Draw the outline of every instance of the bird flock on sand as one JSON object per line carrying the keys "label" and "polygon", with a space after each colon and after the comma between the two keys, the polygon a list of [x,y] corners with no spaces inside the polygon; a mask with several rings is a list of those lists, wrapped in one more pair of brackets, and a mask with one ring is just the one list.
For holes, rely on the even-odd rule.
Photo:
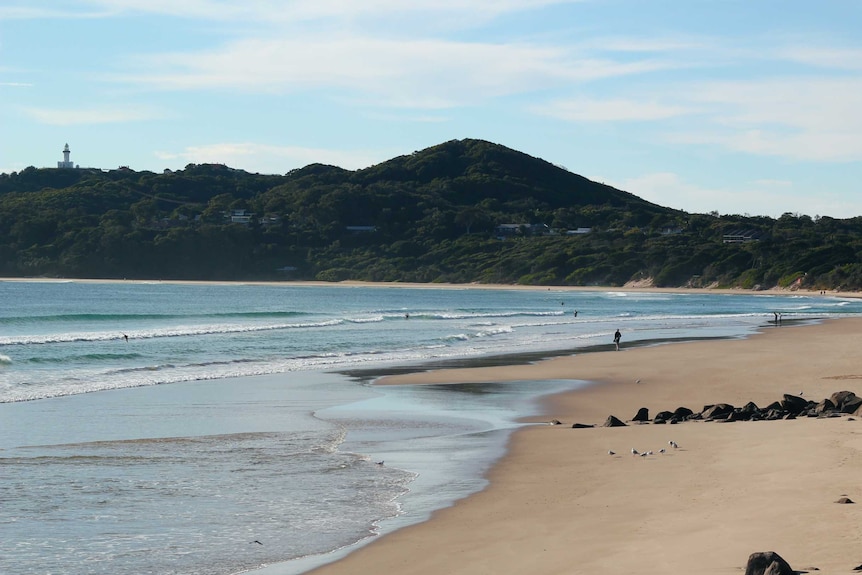
{"label": "bird flock on sand", "polygon": [[[637,450],[633,447],[631,450],[632,457],[633,456],[647,457],[655,454],[652,450],[642,452]],[[668,445],[673,449],[678,449],[679,445],[673,440],[669,440]],[[667,450],[664,448],[660,448],[658,452],[660,454],[664,454]],[[608,455],[615,456],[616,452],[612,450],[608,450]]]}

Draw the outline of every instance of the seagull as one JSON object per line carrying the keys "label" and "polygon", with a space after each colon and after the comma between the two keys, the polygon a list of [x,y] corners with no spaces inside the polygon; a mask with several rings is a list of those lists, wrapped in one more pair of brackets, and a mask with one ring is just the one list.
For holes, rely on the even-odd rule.
{"label": "seagull", "polygon": [[616,454],[614,451],[610,450],[607,452],[609,453],[607,454],[612,456]]}
{"label": "seagull", "polygon": [[646,452],[640,454],[641,457],[645,457],[649,454]]}
{"label": "seagull", "polygon": [[679,447],[677,443],[673,441],[669,441],[669,445],[673,447],[675,449]]}
{"label": "seagull", "polygon": [[637,384],[639,384],[641,381],[642,380],[638,379],[634,382]]}
{"label": "seagull", "polygon": [[667,451],[663,448],[659,450],[659,453],[663,453],[662,454],[666,452]]}
{"label": "seagull", "polygon": [[639,452],[634,448],[632,448],[631,451],[632,455],[639,455]]}
{"label": "seagull", "polygon": [[384,460],[379,460],[381,461],[377,461],[376,464],[381,466],[384,465]]}
{"label": "seagull", "polygon": [[646,455],[653,455],[653,450],[652,452],[651,450],[647,452]]}
{"label": "seagull", "polygon": [[255,540],[252,542],[250,543],[255,543],[260,545],[264,545],[259,540]]}

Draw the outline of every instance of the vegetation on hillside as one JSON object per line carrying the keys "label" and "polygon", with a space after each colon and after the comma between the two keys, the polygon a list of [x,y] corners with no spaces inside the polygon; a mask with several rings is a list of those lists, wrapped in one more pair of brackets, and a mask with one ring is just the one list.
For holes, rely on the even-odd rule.
{"label": "vegetation on hillside", "polygon": [[655,205],[626,192],[591,181],[539,159],[483,140],[451,141],[356,172],[316,163],[280,176],[252,174],[220,165],[188,165],[184,170],[159,174],[127,170],[35,169],[0,175],[0,276],[22,276],[222,280],[294,279],[619,286],[633,280],[650,278],[656,286],[789,287],[860,289],[862,285],[862,218],[841,219],[785,214],[779,218],[691,214]]}

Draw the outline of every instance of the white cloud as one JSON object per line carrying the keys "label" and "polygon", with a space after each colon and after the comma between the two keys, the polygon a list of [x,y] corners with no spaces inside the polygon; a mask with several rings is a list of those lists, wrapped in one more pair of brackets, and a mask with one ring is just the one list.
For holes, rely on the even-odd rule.
{"label": "white cloud", "polygon": [[821,68],[832,68],[842,70],[862,70],[862,49],[854,48],[808,47],[793,46],[788,48],[781,48],[776,51],[776,57]]}
{"label": "white cloud", "polygon": [[178,167],[191,163],[220,163],[229,166],[242,166],[245,171],[274,174],[283,173],[313,163],[329,164],[352,170],[364,168],[388,159],[392,155],[388,152],[377,152],[365,150],[352,151],[289,146],[278,146],[250,143],[222,143],[202,146],[190,146],[179,152],[155,152],[156,157],[162,160],[175,162]]}
{"label": "white cloud", "polygon": [[862,105],[862,78],[799,77],[766,80],[708,83],[675,90],[682,105],[696,106],[704,113],[684,131],[667,132],[663,138],[668,142],[680,144],[715,145],[737,152],[807,161],[862,161],[862,119],[858,112]]}
{"label": "white cloud", "polygon": [[133,122],[164,118],[166,113],[150,107],[107,108],[56,109],[38,108],[26,108],[22,110],[24,114],[42,124],[61,126],[107,124]]}
{"label": "white cloud", "polygon": [[693,113],[693,109],[677,105],[664,105],[657,102],[643,102],[625,99],[594,100],[590,99],[570,99],[568,100],[558,100],[537,106],[530,107],[532,112],[564,120],[585,122],[632,121],[642,121],[661,120]]}
{"label": "white cloud", "polygon": [[[775,218],[786,212],[814,215],[826,215],[837,218],[851,217],[862,214],[862,199],[853,202],[829,193],[812,194],[801,192],[794,196],[794,182],[782,180],[758,180],[742,184],[736,188],[718,188],[704,187],[685,180],[675,173],[661,172],[646,174],[616,182],[606,178],[593,178],[633,194],[655,204],[692,213],[708,213],[714,211],[724,214],[766,215]],[[741,211],[737,206],[745,206]]]}
{"label": "white cloud", "polygon": [[253,92],[289,93],[295,91],[327,88],[347,91],[358,102],[423,109],[439,109],[480,102],[490,98],[553,88],[568,84],[650,72],[668,66],[665,62],[650,60],[619,62],[603,59],[580,58],[563,48],[529,44],[500,44],[429,39],[402,40],[341,34],[333,36],[293,37],[286,39],[253,39],[234,42],[215,50],[192,53],[174,53],[143,56],[129,65],[141,71],[114,77],[118,81],[137,83],[153,89],[174,90],[220,89]]}
{"label": "white cloud", "polygon": [[506,14],[542,8],[548,6],[579,3],[586,0],[383,0],[245,0],[241,2],[230,0],[94,0],[80,2],[77,13],[59,11],[55,3],[42,0],[43,7],[36,6],[39,2],[30,1],[27,5],[0,7],[0,19],[10,19],[62,17],[93,17],[116,16],[141,13],[183,18],[204,19],[214,21],[274,23],[305,22],[312,20],[330,20],[351,21],[364,16],[375,20],[420,13],[441,16],[456,16],[463,26],[465,20],[481,22]]}

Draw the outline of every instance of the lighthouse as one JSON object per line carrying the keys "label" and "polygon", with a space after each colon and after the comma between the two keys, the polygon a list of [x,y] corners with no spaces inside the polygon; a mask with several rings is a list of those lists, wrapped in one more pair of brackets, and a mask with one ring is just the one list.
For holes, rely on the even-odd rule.
{"label": "lighthouse", "polygon": [[63,161],[58,162],[57,168],[75,168],[74,164],[70,160],[70,149],[68,143],[66,143],[63,150]]}

